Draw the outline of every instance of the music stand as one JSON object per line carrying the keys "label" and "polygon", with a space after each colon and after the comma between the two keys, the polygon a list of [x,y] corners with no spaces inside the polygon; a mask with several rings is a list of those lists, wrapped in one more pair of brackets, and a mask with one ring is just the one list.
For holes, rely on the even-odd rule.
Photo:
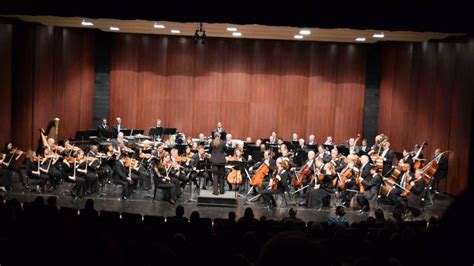
{"label": "music stand", "polygon": [[155,140],[157,136],[161,137],[163,135],[164,129],[163,127],[154,127],[149,129],[149,134],[147,135],[152,136],[153,136],[153,140]]}
{"label": "music stand", "polygon": [[350,154],[348,153],[350,153],[348,148],[344,146],[340,145],[342,146],[337,146],[338,153],[343,155],[346,156]]}
{"label": "music stand", "polygon": [[309,152],[310,150],[315,151],[317,150],[317,146],[319,145],[315,144],[310,145],[308,144],[307,143],[306,148]]}
{"label": "music stand", "polygon": [[124,129],[120,131],[123,133],[124,137],[127,136],[131,136],[131,134],[133,130],[129,129]]}
{"label": "music stand", "polygon": [[176,128],[165,128],[163,131],[163,135],[175,135],[177,130]]}
{"label": "music stand", "polygon": [[75,140],[81,140],[83,141],[85,139],[89,139],[89,131],[87,130],[85,131],[76,131],[76,133],[74,139]]}

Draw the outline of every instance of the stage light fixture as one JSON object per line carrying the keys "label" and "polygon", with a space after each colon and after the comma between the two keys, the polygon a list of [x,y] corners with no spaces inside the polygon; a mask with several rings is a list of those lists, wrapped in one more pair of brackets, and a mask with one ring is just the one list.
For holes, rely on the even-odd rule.
{"label": "stage light fixture", "polygon": [[199,43],[204,44],[207,36],[206,37],[206,32],[203,28],[203,27],[202,23],[199,23],[194,35],[194,39],[195,43],[201,42]]}

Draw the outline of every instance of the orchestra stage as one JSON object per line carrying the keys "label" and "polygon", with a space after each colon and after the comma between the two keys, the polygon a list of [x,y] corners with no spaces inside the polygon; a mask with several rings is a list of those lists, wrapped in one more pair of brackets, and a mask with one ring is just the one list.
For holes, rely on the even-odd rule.
{"label": "orchestra stage", "polygon": [[[103,210],[132,213],[137,213],[143,215],[148,215],[168,217],[174,215],[176,206],[181,205],[185,208],[185,216],[189,217],[193,211],[199,211],[200,217],[215,218],[227,218],[228,213],[232,211],[236,213],[237,219],[243,216],[244,210],[248,207],[252,208],[257,219],[264,215],[269,219],[280,220],[288,215],[289,208],[295,208],[290,199],[287,200],[289,205],[287,209],[281,197],[277,200],[278,207],[274,209],[267,208],[263,203],[257,202],[248,203],[244,195],[228,191],[224,195],[228,197],[233,194],[237,195],[236,200],[237,204],[235,207],[215,206],[202,205],[197,203],[198,198],[197,191],[193,190],[193,200],[190,202],[190,191],[188,186],[176,203],[172,205],[167,202],[160,200],[161,196],[161,192],[157,192],[157,200],[153,201],[148,196],[153,192],[147,193],[143,191],[139,191],[133,194],[130,199],[124,200],[119,199],[119,193],[108,193],[115,189],[109,184],[106,191],[109,195],[100,197],[96,193],[88,197],[74,199],[71,195],[58,195],[67,188],[63,185],[58,189],[50,193],[40,194],[15,188],[11,191],[2,193],[5,199],[17,198],[21,202],[32,201],[38,196],[42,195],[45,199],[49,196],[58,196],[58,207],[67,207],[80,209],[84,208],[85,202],[89,198],[94,200],[95,204],[95,209],[99,211]],[[297,216],[306,222],[313,221],[324,222],[330,217],[334,215],[336,201],[333,195],[331,202],[331,207],[320,210],[310,209],[303,206],[295,206],[298,211]],[[449,207],[456,198],[444,193],[440,193],[433,198],[434,205],[425,207],[424,213],[417,219],[428,219],[433,215],[441,216]],[[360,213],[358,209],[346,208],[346,216],[350,222],[356,222],[366,220],[368,216],[374,216],[374,207],[367,213]],[[385,213],[385,218],[390,218],[393,210],[393,206],[381,202],[379,206]],[[200,194],[213,194],[203,190]]]}

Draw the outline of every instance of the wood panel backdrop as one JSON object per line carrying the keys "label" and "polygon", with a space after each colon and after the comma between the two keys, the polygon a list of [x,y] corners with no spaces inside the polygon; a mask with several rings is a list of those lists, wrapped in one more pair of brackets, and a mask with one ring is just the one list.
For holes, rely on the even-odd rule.
{"label": "wood panel backdrop", "polygon": [[366,45],[305,42],[207,38],[205,45],[195,44],[192,38],[186,37],[115,34],[112,41],[111,70],[110,119],[120,116],[125,126],[132,128],[148,129],[159,117],[166,127],[174,127],[188,135],[197,136],[200,132],[209,135],[217,121],[222,121],[226,130],[236,138],[253,137],[268,137],[274,129],[281,136],[288,139],[294,131],[305,138],[313,132],[321,142],[327,135],[333,135],[337,141],[342,141],[362,131],[364,106],[366,51]]}

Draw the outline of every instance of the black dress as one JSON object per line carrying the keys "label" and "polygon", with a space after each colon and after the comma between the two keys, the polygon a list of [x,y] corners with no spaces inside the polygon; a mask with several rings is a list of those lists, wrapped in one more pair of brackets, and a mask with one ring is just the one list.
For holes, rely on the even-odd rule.
{"label": "black dress", "polygon": [[334,189],[332,182],[333,179],[336,178],[336,175],[325,175],[324,178],[320,184],[320,187],[317,189],[314,188],[314,185],[310,186],[306,193],[306,206],[309,208],[313,208],[320,209],[323,205],[328,206],[330,202],[330,196]]}

